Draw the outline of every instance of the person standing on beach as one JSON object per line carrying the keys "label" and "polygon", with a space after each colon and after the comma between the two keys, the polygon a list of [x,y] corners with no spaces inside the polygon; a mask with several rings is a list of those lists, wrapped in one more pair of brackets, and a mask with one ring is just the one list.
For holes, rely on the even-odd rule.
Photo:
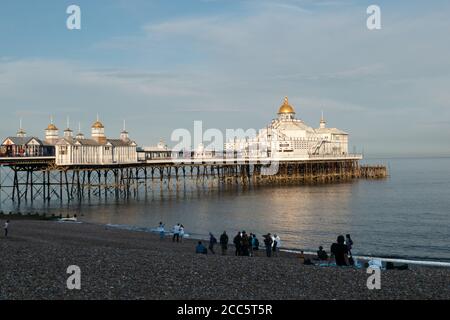
{"label": "person standing on beach", "polygon": [[241,254],[241,234],[239,231],[235,237],[234,236],[233,242],[235,246],[235,256],[240,256]]}
{"label": "person standing on beach", "polygon": [[213,253],[211,254],[215,254],[214,247],[214,246],[217,242],[217,240],[211,232],[209,233],[210,237],[209,244],[209,250]]}
{"label": "person standing on beach", "polygon": [[175,238],[178,243],[179,241],[180,225],[180,223],[179,223],[173,227],[173,239],[172,237],[173,242],[175,242]]}
{"label": "person standing on beach", "polygon": [[242,232],[241,245],[241,255],[244,256],[249,256],[249,247],[250,245],[249,238],[245,231]]}
{"label": "person standing on beach", "polygon": [[253,244],[252,246],[253,238],[253,233],[250,233],[248,240],[249,255],[252,257],[253,255]]}
{"label": "person standing on beach", "polygon": [[346,234],[346,238],[345,243],[347,247],[349,254],[349,256],[353,255],[351,254],[351,250],[353,245],[353,240],[351,238],[350,234]]}
{"label": "person standing on beach", "polygon": [[281,243],[281,241],[280,237],[276,234],[274,234],[274,236],[272,238],[273,242],[273,246],[272,247],[274,255],[276,254],[277,250],[279,247]]}
{"label": "person standing on beach", "polygon": [[266,253],[267,257],[271,257],[272,247],[272,245],[273,241],[270,233],[268,233],[268,234],[263,237],[265,237],[264,242],[266,249]]}
{"label": "person standing on beach", "polygon": [[220,243],[222,251],[222,255],[226,255],[227,253],[228,244],[229,240],[228,235],[227,236],[226,231],[224,231],[222,235],[220,237]]}
{"label": "person standing on beach", "polygon": [[160,240],[163,240],[165,235],[165,227],[163,223],[161,222],[160,222],[158,227],[157,230],[159,232],[160,236]]}
{"label": "person standing on beach", "polygon": [[259,249],[259,241],[255,234],[253,234],[252,239],[252,249],[253,247],[252,251],[258,251]]}
{"label": "person standing on beach", "polygon": [[4,225],[4,233],[6,239],[8,236],[9,220],[7,220]]}
{"label": "person standing on beach", "polygon": [[180,243],[181,241],[182,243],[185,234],[184,225],[181,224],[179,230]]}

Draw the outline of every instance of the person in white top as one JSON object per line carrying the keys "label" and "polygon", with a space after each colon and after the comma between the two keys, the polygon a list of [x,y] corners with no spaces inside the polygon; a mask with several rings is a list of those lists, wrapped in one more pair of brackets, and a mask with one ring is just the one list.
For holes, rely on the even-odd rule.
{"label": "person in white top", "polygon": [[180,242],[182,242],[184,237],[185,231],[184,232],[184,227],[181,223],[179,230]]}
{"label": "person in white top", "polygon": [[7,220],[4,225],[4,233],[5,237],[9,237],[8,236],[9,220]]}
{"label": "person in white top", "polygon": [[281,246],[281,240],[279,236],[280,235],[275,234],[274,237],[275,237],[275,241],[277,241],[277,248],[280,248]]}
{"label": "person in white top", "polygon": [[172,239],[174,243],[175,239],[176,239],[177,242],[179,242],[180,230],[180,223],[179,223],[173,227],[173,237]]}
{"label": "person in white top", "polygon": [[163,240],[165,235],[165,231],[164,224],[161,222],[160,222],[158,227],[157,230],[158,231],[160,235],[160,239]]}
{"label": "person in white top", "polygon": [[276,234],[275,233],[272,237],[273,242],[272,246],[274,255],[276,253],[278,248],[280,247],[281,241],[280,237]]}

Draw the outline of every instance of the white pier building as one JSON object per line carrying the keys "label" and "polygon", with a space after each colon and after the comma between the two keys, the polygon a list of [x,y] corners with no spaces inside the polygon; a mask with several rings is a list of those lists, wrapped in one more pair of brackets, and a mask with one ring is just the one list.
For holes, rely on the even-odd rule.
{"label": "white pier building", "polygon": [[332,158],[344,158],[348,156],[348,133],[336,128],[328,128],[322,115],[318,128],[314,128],[309,126],[300,119],[295,118],[295,109],[290,105],[287,96],[278,111],[278,117],[271,122],[266,128],[260,130],[255,137],[236,138],[225,143],[225,150],[227,157],[231,154],[236,154],[240,157],[256,158],[289,159],[309,159],[321,157]]}
{"label": "white pier building", "polygon": [[105,134],[105,126],[98,120],[91,126],[91,139],[87,139],[80,131],[74,138],[72,131],[68,127],[64,132],[64,137],[58,139],[55,146],[56,165],[96,165],[119,164],[135,163],[138,161],[137,156],[137,146],[135,142],[129,139],[129,134],[124,128],[120,135],[120,139],[108,139]]}

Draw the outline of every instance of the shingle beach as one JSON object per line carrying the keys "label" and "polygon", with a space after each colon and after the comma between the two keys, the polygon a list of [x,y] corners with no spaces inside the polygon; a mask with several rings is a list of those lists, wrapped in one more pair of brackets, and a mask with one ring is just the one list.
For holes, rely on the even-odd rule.
{"label": "shingle beach", "polygon": [[[169,237],[161,242],[157,234],[116,229],[87,223],[64,223],[49,221],[16,220],[10,224],[10,237],[6,239],[0,234],[0,299],[237,299],[402,299],[450,299],[450,269],[410,266],[409,270],[384,270],[381,275],[382,290],[369,290],[366,285],[368,275],[365,269],[307,266],[300,264],[297,254],[283,253],[276,257],[266,258],[262,249],[257,257],[235,257],[230,247],[227,257],[219,254],[198,255],[194,254],[195,240],[186,240],[182,243],[173,243]],[[68,276],[66,272],[69,265],[78,265],[81,270],[81,290],[68,290],[66,284]]]}

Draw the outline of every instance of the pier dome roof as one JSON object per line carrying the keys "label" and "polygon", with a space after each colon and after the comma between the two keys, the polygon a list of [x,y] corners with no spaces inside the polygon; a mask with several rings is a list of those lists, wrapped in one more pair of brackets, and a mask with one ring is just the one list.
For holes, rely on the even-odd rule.
{"label": "pier dome roof", "polygon": [[99,121],[97,120],[92,126],[92,128],[104,128],[103,124]]}
{"label": "pier dome roof", "polygon": [[49,124],[46,130],[58,130],[58,128],[52,123],[50,124]]}
{"label": "pier dome roof", "polygon": [[285,96],[283,105],[281,105],[279,109],[278,114],[284,114],[295,113],[295,111],[293,107],[289,104],[288,97],[286,97]]}

